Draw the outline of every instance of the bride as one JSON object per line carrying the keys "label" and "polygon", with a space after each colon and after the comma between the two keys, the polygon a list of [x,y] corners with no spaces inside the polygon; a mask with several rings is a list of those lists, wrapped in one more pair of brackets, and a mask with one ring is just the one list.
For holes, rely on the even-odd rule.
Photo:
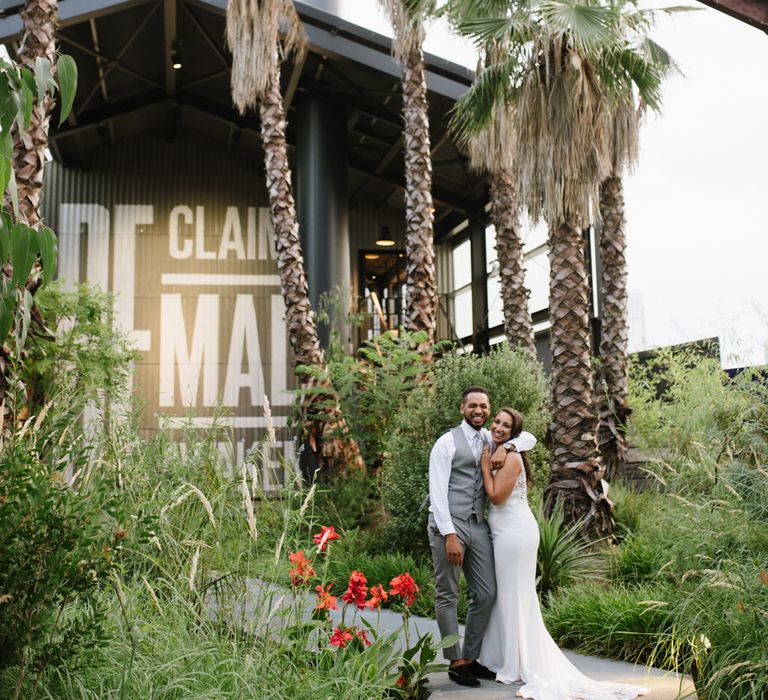
{"label": "bride", "polygon": [[[517,692],[517,696],[537,700],[627,700],[648,693],[649,688],[591,680],[574,667],[553,641],[544,624],[535,587],[536,564],[539,539],[538,525],[527,503],[527,482],[530,478],[525,459],[521,454],[510,452],[503,467],[494,473],[491,468],[491,450],[486,445],[481,456],[481,467],[485,488],[491,502],[489,520],[494,551],[497,597],[483,641],[480,662],[496,673],[496,681],[509,684],[522,679],[523,685]],[[520,412],[505,407],[497,413],[491,425],[491,434],[497,445],[505,443],[522,430],[523,420]]]}

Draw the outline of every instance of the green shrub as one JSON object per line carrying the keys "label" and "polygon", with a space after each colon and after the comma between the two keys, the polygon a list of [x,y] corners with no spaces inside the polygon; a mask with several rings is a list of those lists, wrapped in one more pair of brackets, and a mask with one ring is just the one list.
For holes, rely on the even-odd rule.
{"label": "green shrub", "polygon": [[551,593],[580,579],[593,578],[602,572],[602,554],[596,549],[594,544],[584,541],[580,535],[582,521],[566,526],[563,521],[563,503],[558,501],[549,518],[544,515],[542,506],[538,503],[533,509],[540,532],[540,540],[537,555],[537,587],[542,600],[546,601]]}
{"label": "green shrub", "polygon": [[546,625],[552,636],[559,645],[584,653],[642,663],[651,663],[661,656],[671,658],[671,651],[678,642],[674,634],[674,624],[670,601],[677,596],[671,586],[612,587],[608,588],[593,584],[584,584],[563,591],[551,597],[543,612]]}
{"label": "green shrub", "polygon": [[373,524],[379,515],[380,507],[376,485],[376,478],[365,470],[356,470],[338,476],[330,483],[320,483],[315,495],[313,513],[315,518],[323,524],[333,524],[337,529],[348,530]]}
{"label": "green shrub", "polygon": [[46,667],[67,662],[83,647],[87,648],[100,641],[102,616],[96,595],[107,579],[115,552],[124,534],[119,526],[120,512],[113,494],[112,473],[106,469],[95,470],[84,436],[72,426],[76,418],[66,408],[62,415],[53,409],[32,419],[18,432],[4,442],[0,462],[0,625],[0,669],[15,665],[18,684],[13,692],[20,693],[26,676],[33,674],[38,677]]}
{"label": "green shrub", "polygon": [[48,327],[55,330],[55,341],[37,335],[30,337],[26,349],[29,354],[22,367],[20,377],[28,389],[34,412],[54,397],[62,397],[66,391],[70,400],[83,406],[121,397],[130,378],[132,363],[139,355],[129,347],[127,339],[112,323],[112,296],[82,283],[74,292],[63,292],[55,281],[40,291],[35,298]]}
{"label": "green shrub", "polygon": [[419,386],[410,393],[394,421],[394,428],[385,445],[387,457],[381,472],[381,487],[384,506],[388,518],[386,532],[393,547],[403,550],[426,551],[426,531],[427,509],[418,511],[428,492],[428,464],[431,449],[437,437],[461,421],[460,407],[462,390],[469,385],[485,386],[490,391],[492,411],[507,405],[521,411],[525,418],[525,429],[539,437],[539,444],[531,456],[537,481],[547,480],[546,452],[541,443],[547,424],[547,385],[540,365],[530,360],[526,355],[503,346],[494,350],[487,356],[450,354],[435,362],[432,374],[433,387]]}

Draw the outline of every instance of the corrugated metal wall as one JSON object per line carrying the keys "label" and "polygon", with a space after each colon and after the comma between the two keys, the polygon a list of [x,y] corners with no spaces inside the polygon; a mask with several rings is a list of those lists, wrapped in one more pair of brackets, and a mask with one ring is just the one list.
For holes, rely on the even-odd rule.
{"label": "corrugated metal wall", "polygon": [[68,285],[80,280],[96,283],[116,294],[116,320],[142,351],[134,386],[136,397],[146,403],[141,424],[145,431],[155,431],[165,418],[181,423],[189,415],[197,426],[209,425],[219,403],[224,403],[233,428],[238,459],[264,429],[263,396],[268,395],[278,425],[286,425],[293,375],[283,318],[284,309],[274,255],[264,184],[258,173],[214,142],[182,133],[174,144],[152,135],[129,138],[93,154],[88,170],[48,165],[43,215],[59,236],[60,258],[59,275]]}

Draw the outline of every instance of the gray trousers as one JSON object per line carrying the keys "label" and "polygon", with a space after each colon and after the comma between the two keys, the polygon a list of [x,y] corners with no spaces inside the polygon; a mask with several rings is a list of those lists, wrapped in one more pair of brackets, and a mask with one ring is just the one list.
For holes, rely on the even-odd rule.
{"label": "gray trousers", "polygon": [[[466,620],[463,651],[458,643],[442,650],[445,658],[450,660],[464,658],[473,660],[478,658],[496,594],[496,587],[492,546],[488,524],[485,520],[478,522],[474,520],[465,521],[454,519],[453,523],[460,542],[464,549],[463,569],[470,593],[470,603]],[[448,562],[445,549],[445,538],[440,533],[431,514],[428,523],[428,533],[435,575],[435,610],[437,623],[442,637],[458,633],[457,598],[458,600],[460,567],[455,567]]]}

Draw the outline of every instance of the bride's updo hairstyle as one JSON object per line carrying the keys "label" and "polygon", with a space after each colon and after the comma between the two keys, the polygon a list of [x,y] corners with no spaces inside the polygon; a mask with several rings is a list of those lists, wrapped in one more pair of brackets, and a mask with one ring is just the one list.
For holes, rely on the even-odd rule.
{"label": "bride's updo hairstyle", "polygon": [[[510,439],[518,437],[523,429],[523,415],[518,411],[509,407],[501,407],[495,414],[497,415],[502,412],[507,413],[511,418],[511,432]],[[524,452],[519,452],[524,465],[526,476],[526,483],[530,488],[534,482],[533,471]]]}

